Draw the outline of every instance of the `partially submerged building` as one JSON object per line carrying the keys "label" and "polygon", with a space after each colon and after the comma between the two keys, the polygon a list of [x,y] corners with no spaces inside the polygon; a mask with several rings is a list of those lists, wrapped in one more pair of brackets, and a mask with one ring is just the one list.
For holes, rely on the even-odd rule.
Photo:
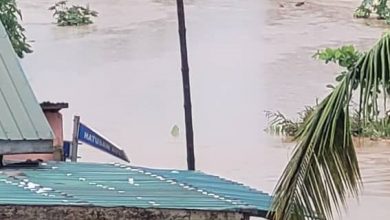
{"label": "partially submerged building", "polygon": [[158,220],[245,220],[252,216],[265,217],[270,206],[271,198],[268,194],[228,180],[196,171],[152,169],[121,164],[75,163],[59,162],[48,162],[35,167],[13,167],[2,169],[0,173],[0,219],[99,219]]}
{"label": "partially submerged building", "polygon": [[43,112],[53,132],[53,147],[51,151],[46,153],[38,153],[18,154],[6,155],[4,158],[5,161],[24,161],[28,160],[35,161],[39,160],[42,161],[64,161],[65,159],[63,149],[64,142],[63,127],[63,118],[60,110],[68,108],[68,103],[60,103],[44,102],[40,104],[40,105]]}
{"label": "partially submerged building", "polygon": [[[267,194],[237,183],[215,176],[196,171],[152,169],[119,164],[75,163],[49,161],[44,163],[19,163],[4,165],[0,170],[0,219],[67,219],[71,220],[86,219],[97,219],[160,220],[245,220],[252,216],[265,217],[270,208],[271,197]],[[0,22],[0,155],[16,155],[20,156],[9,156],[9,159],[19,159],[33,158],[32,154],[40,158],[42,153],[48,156],[47,160],[59,160],[61,156],[63,139],[62,128],[62,117],[59,113],[60,109],[68,107],[65,103],[44,103],[39,105],[19,63],[3,27]]]}

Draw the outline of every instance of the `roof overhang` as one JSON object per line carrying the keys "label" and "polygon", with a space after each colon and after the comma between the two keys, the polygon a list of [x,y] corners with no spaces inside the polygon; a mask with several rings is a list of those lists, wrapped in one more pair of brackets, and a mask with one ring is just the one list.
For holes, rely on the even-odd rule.
{"label": "roof overhang", "polygon": [[53,146],[53,141],[51,140],[37,140],[31,141],[33,140],[26,141],[22,140],[18,141],[16,140],[12,140],[8,141],[0,140],[0,155],[14,154],[18,154],[39,153],[52,153],[54,149]]}

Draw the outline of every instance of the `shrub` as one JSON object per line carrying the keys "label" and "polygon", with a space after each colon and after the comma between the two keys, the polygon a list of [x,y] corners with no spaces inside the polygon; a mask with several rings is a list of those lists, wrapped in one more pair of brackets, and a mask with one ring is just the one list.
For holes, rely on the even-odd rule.
{"label": "shrub", "polygon": [[67,6],[67,1],[61,1],[56,3],[56,4],[49,8],[49,10],[53,11],[53,17],[58,21],[56,21],[59,26],[76,26],[92,24],[94,22],[90,19],[93,17],[97,17],[98,13],[98,12],[95,11],[90,9],[88,5],[86,7],[75,5],[73,5],[70,7]]}

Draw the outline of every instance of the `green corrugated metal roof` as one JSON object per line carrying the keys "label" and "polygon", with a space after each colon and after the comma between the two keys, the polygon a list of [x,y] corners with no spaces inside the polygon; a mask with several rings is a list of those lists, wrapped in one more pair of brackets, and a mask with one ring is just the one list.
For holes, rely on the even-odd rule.
{"label": "green corrugated metal roof", "polygon": [[[13,49],[3,26],[0,21],[0,154],[12,153],[13,152],[19,153],[36,152],[48,152],[52,151],[52,143],[53,137],[51,129],[37,101],[26,77],[21,67],[18,59]],[[37,144],[29,144],[37,140]]]}
{"label": "green corrugated metal roof", "polygon": [[35,168],[20,168],[4,169],[0,171],[0,205],[8,204],[23,205],[75,205],[82,206],[87,205],[109,207],[161,208],[221,211],[234,211],[246,213],[253,215],[262,216],[269,210],[271,198],[268,194],[228,180],[196,171],[151,169],[119,164],[73,163],[62,162],[51,162]]}

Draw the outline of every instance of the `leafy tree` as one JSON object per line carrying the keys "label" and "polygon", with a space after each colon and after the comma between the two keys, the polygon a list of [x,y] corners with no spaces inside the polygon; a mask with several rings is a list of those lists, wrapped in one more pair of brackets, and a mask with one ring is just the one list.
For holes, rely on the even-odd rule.
{"label": "leafy tree", "polygon": [[22,19],[21,11],[17,8],[15,0],[0,0],[0,20],[4,26],[7,33],[14,49],[16,53],[20,58],[24,58],[24,54],[32,52],[30,44],[28,43],[25,35],[24,34],[25,30],[19,22],[19,19]]}
{"label": "leafy tree", "polygon": [[272,206],[274,220],[330,219],[334,216],[334,207],[338,213],[347,206],[346,199],[350,196],[357,197],[362,185],[359,167],[352,139],[352,133],[349,108],[351,103],[352,95],[356,95],[358,99],[358,116],[362,123],[367,123],[370,119],[378,116],[379,112],[378,107],[379,95],[383,93],[382,105],[387,112],[386,99],[390,92],[390,33],[385,33],[372,49],[362,54],[358,60],[346,73],[326,98],[322,100],[304,122],[301,129],[297,133],[295,137],[298,142],[293,154],[274,191],[274,200]]}

